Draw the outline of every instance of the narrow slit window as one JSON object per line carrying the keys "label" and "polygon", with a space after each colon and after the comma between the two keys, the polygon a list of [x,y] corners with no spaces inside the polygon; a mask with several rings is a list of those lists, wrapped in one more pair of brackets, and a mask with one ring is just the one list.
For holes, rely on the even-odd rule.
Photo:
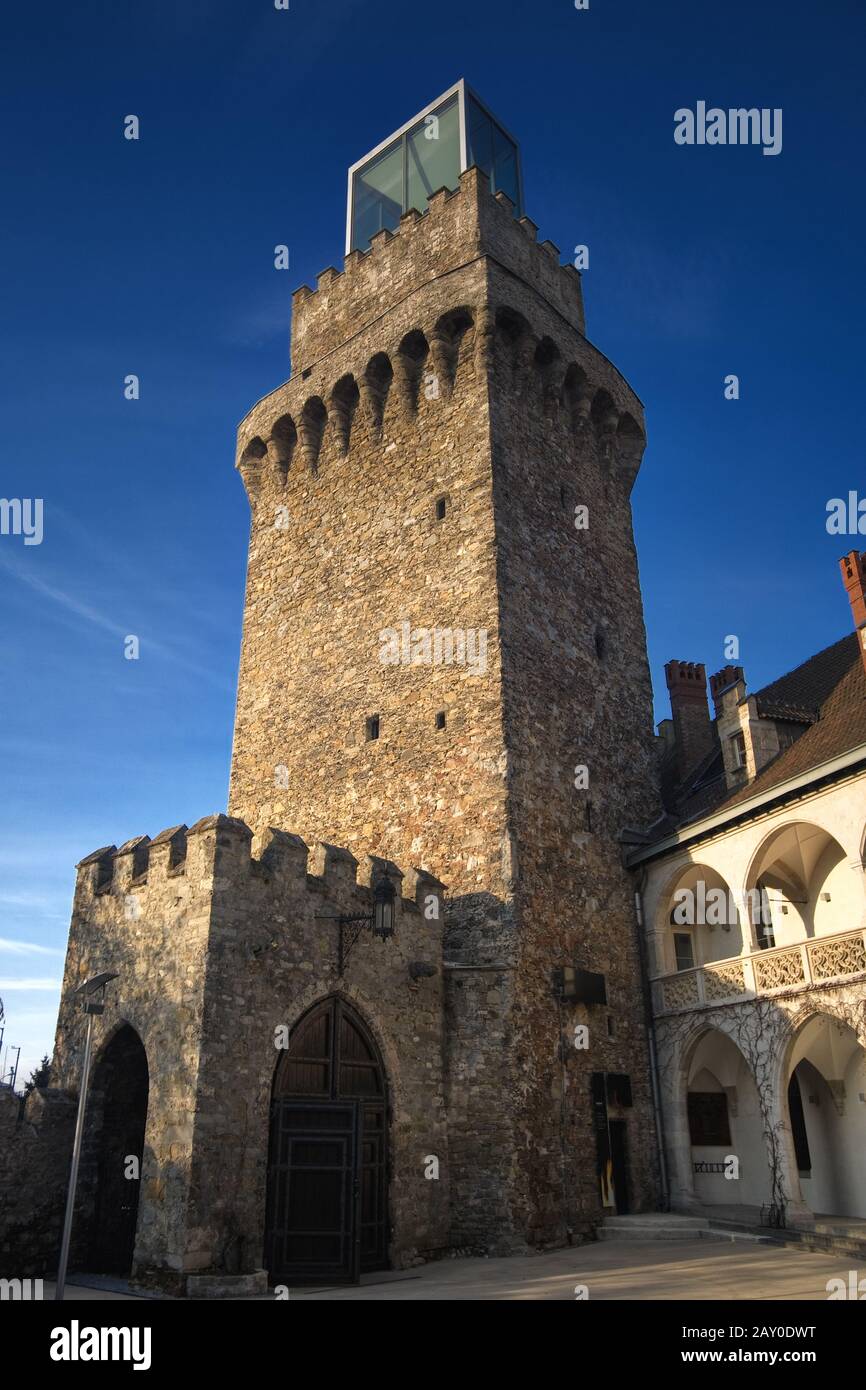
{"label": "narrow slit window", "polygon": [[437,500],[435,507],[435,513],[437,521],[441,521],[446,518],[448,498],[443,496]]}
{"label": "narrow slit window", "polygon": [[366,737],[367,741],[377,740],[380,735],[380,716],[376,714],[367,718],[366,725]]}
{"label": "narrow slit window", "polygon": [[446,723],[447,723],[445,711],[440,711],[436,713],[435,724],[436,730],[442,730],[446,728]]}

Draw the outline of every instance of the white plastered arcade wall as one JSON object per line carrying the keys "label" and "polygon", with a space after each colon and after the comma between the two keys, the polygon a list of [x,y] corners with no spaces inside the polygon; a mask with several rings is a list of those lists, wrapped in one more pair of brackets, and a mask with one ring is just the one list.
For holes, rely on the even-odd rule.
{"label": "white plastered arcade wall", "polygon": [[[768,1200],[770,1166],[764,1128],[772,1127],[780,1145],[776,1162],[791,1220],[808,1219],[812,1214],[866,1217],[866,1098],[866,988],[861,977],[774,992],[769,996],[657,1017],[659,1076],[673,1208],[688,1211],[718,1204],[758,1205]],[[866,928],[866,874],[863,869],[866,834],[866,775],[860,773],[819,792],[805,793],[790,805],[730,830],[721,829],[690,849],[682,848],[647,864],[642,896],[650,976],[666,975],[676,970],[671,913],[677,887],[694,886],[702,873],[707,884],[728,885],[738,910],[731,930],[695,928],[696,965],[751,955],[760,949],[745,890],[765,885],[770,899],[775,945],[780,947]],[[719,1175],[695,1173],[694,1165],[711,1157],[701,1149],[692,1152],[687,1113],[688,1089],[713,1090],[713,1084],[736,1090],[737,1114],[730,1115],[732,1151],[741,1158],[741,1181],[736,1184]],[[799,1174],[788,1107],[788,1082],[797,1068],[812,1164],[809,1176]],[[822,1035],[841,1028],[846,1044],[828,1061]],[[757,1099],[755,1066],[765,1095],[764,1123],[749,1111]],[[737,1045],[746,1037],[749,1062]],[[765,1148],[762,1166],[757,1138]]]}

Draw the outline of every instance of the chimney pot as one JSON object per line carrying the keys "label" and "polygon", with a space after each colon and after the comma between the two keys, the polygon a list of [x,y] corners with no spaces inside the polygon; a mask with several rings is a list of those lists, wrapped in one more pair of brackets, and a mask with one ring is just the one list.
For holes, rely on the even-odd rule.
{"label": "chimney pot", "polygon": [[708,710],[705,666],[701,663],[672,660],[665,665],[665,674],[670,697],[677,754],[679,777],[684,777],[712,750],[714,734]]}
{"label": "chimney pot", "polygon": [[860,554],[855,550],[842,558],[839,563],[843,581],[849,598],[855,628],[859,628],[866,624],[866,552]]}
{"label": "chimney pot", "polygon": [[713,698],[715,717],[720,717],[722,710],[722,693],[731,686],[740,682],[745,685],[744,670],[742,666],[729,664],[710,677],[710,690]]}
{"label": "chimney pot", "polygon": [[842,579],[849,599],[854,627],[858,634],[862,662],[866,671],[866,552],[861,553],[855,550],[850,552],[839,560]]}

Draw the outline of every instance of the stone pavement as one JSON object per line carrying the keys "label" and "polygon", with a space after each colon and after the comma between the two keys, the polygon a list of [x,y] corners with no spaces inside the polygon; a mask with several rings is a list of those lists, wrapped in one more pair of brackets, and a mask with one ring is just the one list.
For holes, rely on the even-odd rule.
{"label": "stone pavement", "polygon": [[[692,1240],[679,1242],[603,1242],[526,1257],[450,1259],[408,1271],[369,1275],[359,1286],[291,1289],[291,1300],[334,1301],[376,1300],[401,1301],[575,1300],[575,1285],[586,1284],[590,1301],[609,1300],[825,1300],[829,1278],[847,1278],[851,1258],[781,1246]],[[125,1298],[124,1293],[67,1285],[67,1300]],[[53,1285],[45,1284],[45,1298],[53,1298]]]}

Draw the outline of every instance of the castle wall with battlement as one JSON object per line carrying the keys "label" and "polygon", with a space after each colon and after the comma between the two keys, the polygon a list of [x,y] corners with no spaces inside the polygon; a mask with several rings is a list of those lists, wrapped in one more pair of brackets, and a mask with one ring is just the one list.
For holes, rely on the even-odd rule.
{"label": "castle wall with battlement", "polygon": [[299,374],[379,321],[433,280],[443,281],[478,257],[492,258],[522,281],[536,284],[565,322],[584,333],[584,317],[580,275],[571,265],[560,265],[558,248],[549,242],[537,242],[537,229],[528,217],[515,221],[512,204],[503,192],[492,197],[487,176],[472,167],[460,176],[459,188],[453,192],[443,189],[433,194],[424,214],[412,209],[401,218],[397,232],[383,231],[373,237],[369,252],[354,251],[345,257],[343,272],[331,266],[319,274],[315,291],[304,285],[293,296],[292,335],[292,371]]}
{"label": "castle wall with battlement", "polygon": [[[262,1269],[271,1087],[277,1062],[276,1029],[291,1029],[313,1003],[335,992],[354,1004],[374,1035],[384,1058],[389,1082],[391,1260],[399,1267],[447,1245],[449,1200],[443,1064],[442,886],[424,872],[369,858],[362,866],[347,851],[278,831],[267,832],[253,848],[251,831],[242,821],[219,815],[91,854],[80,864],[51,1081],[57,1093],[75,1094],[81,1075],[86,1020],[70,996],[80,982],[106,969],[116,972],[105,1014],[94,1022],[94,1079],[107,1044],[124,1023],[133,1026],[147,1053],[149,1092],[134,1273],[184,1293],[190,1275],[245,1276]],[[372,914],[371,874],[387,874],[397,887],[394,937],[385,943],[365,933],[337,976],[338,916]],[[97,1119],[83,1153],[72,1265],[85,1261],[96,1186]],[[437,1155],[444,1171],[438,1182],[425,1179],[426,1156]]]}

